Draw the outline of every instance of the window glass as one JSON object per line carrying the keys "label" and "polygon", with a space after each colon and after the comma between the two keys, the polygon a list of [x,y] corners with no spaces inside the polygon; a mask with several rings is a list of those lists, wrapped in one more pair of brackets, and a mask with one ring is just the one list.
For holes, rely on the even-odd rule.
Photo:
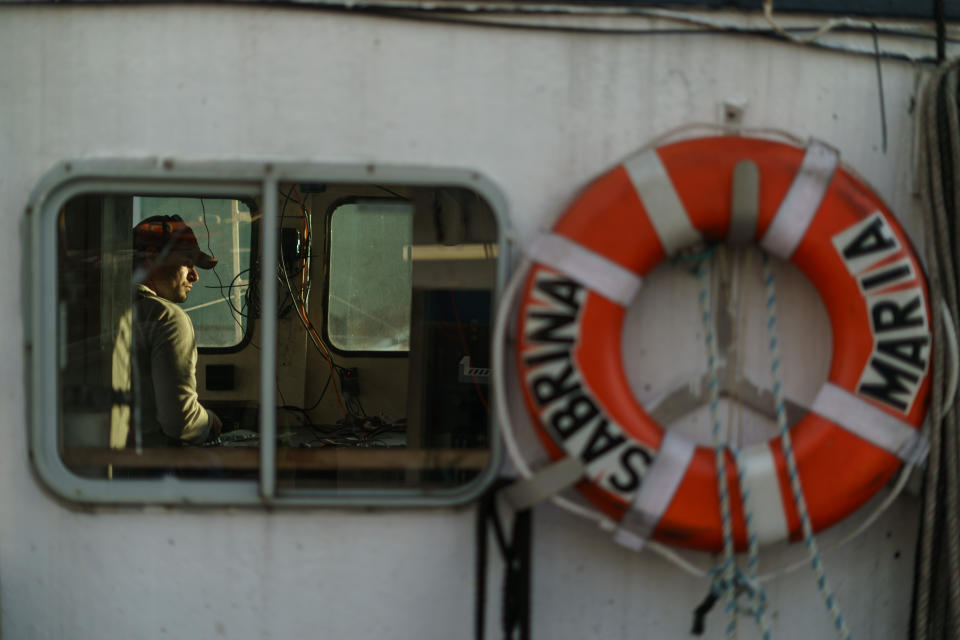
{"label": "window glass", "polygon": [[82,163],[74,163],[62,185],[38,190],[31,221],[31,307],[37,321],[30,324],[32,411],[31,445],[39,477],[66,499],[96,502],[214,504],[388,502],[395,496],[432,505],[476,495],[495,474],[496,444],[488,385],[493,299],[498,277],[500,225],[484,188],[424,185],[420,174],[414,182],[365,183],[366,167],[357,167],[359,179],[324,183],[321,172],[298,166],[305,178],[274,181],[243,164],[233,182],[220,164],[210,180],[151,165],[140,175],[83,178]]}
{"label": "window glass", "polygon": [[[327,319],[326,339],[309,341],[304,364],[307,376],[279,377],[283,403],[278,418],[278,478],[281,489],[317,489],[450,488],[470,483],[489,465],[492,423],[488,384],[492,302],[496,279],[498,225],[489,204],[478,193],[462,188],[411,187],[393,184],[364,190],[349,185],[328,187],[323,194],[303,199],[317,211],[327,211],[328,247],[328,295],[307,302],[293,276],[290,292],[297,299],[301,324],[313,326],[312,318]],[[300,461],[311,457],[324,462],[310,469]],[[281,192],[298,191],[296,185],[281,185]],[[315,278],[324,263],[316,260],[312,271]],[[304,217],[318,223],[307,207]],[[314,241],[312,255],[322,244]]]}
{"label": "window glass", "polygon": [[[235,346],[242,340],[247,319],[230,308],[242,304],[243,295],[237,295],[215,283],[217,270],[228,276],[227,285],[236,285],[237,276],[249,271],[250,211],[235,198],[161,197],[105,193],[80,195],[69,200],[59,213],[58,284],[61,344],[60,363],[61,419],[59,438],[66,463],[79,475],[117,479],[175,475],[194,478],[255,477],[256,455],[226,465],[215,447],[219,431],[239,425],[235,409],[218,402],[198,364],[197,345]],[[258,367],[254,367],[242,393],[248,406],[256,404]],[[203,264],[202,254],[216,258],[216,265]]]}
{"label": "window glass", "polygon": [[412,259],[411,252],[413,207],[410,203],[382,200],[365,200],[340,205],[332,212],[330,226],[330,258],[327,317],[327,334],[333,347],[346,351],[404,351],[409,349]]}
{"label": "window glass", "polygon": [[236,199],[216,198],[152,197],[133,197],[133,223],[154,215],[177,214],[202,233],[198,238],[204,250],[213,255],[226,257],[210,270],[199,270],[200,282],[194,287],[189,302],[183,306],[194,324],[198,348],[233,348],[244,340],[248,325],[246,293],[249,284],[252,228],[249,204]]}

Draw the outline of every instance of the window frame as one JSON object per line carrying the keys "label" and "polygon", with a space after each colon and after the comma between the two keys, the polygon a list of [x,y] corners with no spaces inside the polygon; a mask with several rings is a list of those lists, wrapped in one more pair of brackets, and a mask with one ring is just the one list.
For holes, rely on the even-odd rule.
{"label": "window frame", "polygon": [[[259,269],[278,260],[278,183],[299,182],[358,184],[402,184],[419,187],[458,187],[472,190],[485,199],[497,224],[497,273],[492,294],[491,322],[495,314],[509,266],[506,244],[509,233],[506,200],[496,185],[473,170],[411,166],[231,161],[189,161],[113,158],[73,160],[60,163],[42,178],[25,209],[23,281],[29,455],[39,480],[55,495],[69,502],[98,505],[145,504],[226,506],[449,506],[477,499],[497,475],[501,462],[499,427],[494,413],[489,414],[489,462],[477,476],[463,485],[442,489],[415,488],[375,489],[279,489],[276,456],[276,400],[272,385],[260,385],[259,401],[260,447],[258,480],[197,480],[173,478],[107,480],[80,477],[67,468],[59,449],[59,418],[62,404],[59,378],[61,343],[59,324],[57,225],[60,210],[70,198],[85,193],[198,194],[229,197],[262,197],[262,217],[258,237]],[[261,341],[260,380],[274,380],[276,372],[277,318],[271,313],[260,318]],[[276,278],[261,277],[263,308],[275,308],[279,291]]]}

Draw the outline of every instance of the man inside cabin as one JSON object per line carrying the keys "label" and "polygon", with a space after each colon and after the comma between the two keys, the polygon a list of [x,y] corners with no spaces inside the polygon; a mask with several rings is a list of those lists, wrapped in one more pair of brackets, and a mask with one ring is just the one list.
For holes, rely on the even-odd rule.
{"label": "man inside cabin", "polygon": [[194,231],[178,215],[148,217],[133,227],[133,297],[131,310],[120,319],[113,360],[113,387],[129,400],[115,405],[111,421],[111,448],[134,446],[158,447],[198,444],[217,439],[223,424],[214,413],[200,405],[196,388],[197,349],[193,323],[179,304],[185,302],[193,286],[199,279],[197,268],[212,269],[218,260],[200,250]]}

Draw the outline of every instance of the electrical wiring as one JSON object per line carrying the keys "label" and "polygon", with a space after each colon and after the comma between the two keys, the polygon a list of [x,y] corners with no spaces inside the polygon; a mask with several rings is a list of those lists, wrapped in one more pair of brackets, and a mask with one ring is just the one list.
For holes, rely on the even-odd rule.
{"label": "electrical wiring", "polygon": [[[391,446],[383,437],[388,433],[402,433],[406,430],[401,424],[384,422],[378,418],[371,418],[362,422],[341,422],[335,425],[316,425],[311,422],[305,425],[309,428],[314,437],[311,443],[320,443],[325,446],[360,448],[383,448]],[[298,407],[287,407],[293,412],[305,411]]]}
{"label": "electrical wiring", "polygon": [[248,308],[247,316],[256,318],[260,316],[262,309],[261,302],[259,296],[259,283],[257,271],[251,271],[248,286],[241,310]]}
{"label": "electrical wiring", "polygon": [[[482,0],[463,2],[446,0],[261,0],[264,5],[311,11],[348,12],[358,13],[403,12],[444,13],[470,15],[557,16],[584,18],[595,17],[611,17],[686,18],[691,13],[684,8],[675,9],[641,6],[621,0],[602,4],[586,0],[566,2],[512,2]],[[901,18],[914,20],[937,19],[945,13],[944,0],[934,0],[934,13],[928,16],[915,11],[908,17],[893,13],[893,3],[889,3],[886,12],[876,12],[877,18],[885,20]],[[828,20],[834,24],[826,31],[835,31],[847,28],[867,30],[872,21],[847,17]],[[927,32],[926,26],[887,28],[884,33],[932,39],[937,37]],[[813,31],[825,28],[821,25],[816,27],[793,28],[785,29],[790,32]],[[247,4],[246,0],[214,0],[215,4]],[[154,4],[165,0],[130,0],[129,4]],[[828,11],[811,6],[808,13],[828,13]],[[794,8],[791,13],[801,13],[800,9]]]}
{"label": "electrical wiring", "polygon": [[305,253],[303,258],[304,264],[302,286],[302,298],[305,306],[308,307],[312,281],[310,277],[311,269],[312,247],[313,234],[312,233],[312,215],[310,209],[304,205],[302,195],[296,190],[297,200],[304,215],[304,235]]}
{"label": "electrical wiring", "polygon": [[[215,264],[212,270],[217,280],[219,287],[218,287],[221,295],[231,308],[231,317],[237,325],[243,335],[245,328],[239,317],[239,313],[229,296],[224,293],[224,286]],[[199,198],[202,214],[201,216],[205,231],[206,236],[208,253],[213,256],[211,241],[211,233],[207,222],[204,198]]]}
{"label": "electrical wiring", "polygon": [[792,34],[780,25],[773,16],[773,0],[763,0],[763,14],[766,21],[774,30],[777,33],[793,42],[800,44],[809,44],[828,32],[841,26],[860,26],[859,21],[854,21],[846,17],[829,20],[825,22],[814,31],[800,36]]}
{"label": "electrical wiring", "polygon": [[[725,35],[771,38],[782,42],[849,55],[875,57],[876,53],[870,48],[858,48],[820,42],[820,38],[829,33],[870,33],[875,27],[880,35],[927,40],[936,42],[936,56],[913,56],[904,52],[884,50],[879,53],[881,58],[917,64],[935,65],[944,59],[946,43],[960,43],[956,36],[948,37],[944,17],[943,0],[935,0],[934,21],[937,25],[933,34],[924,26],[913,28],[899,24],[895,27],[876,25],[875,21],[846,17],[834,18],[815,26],[784,26],[774,19],[772,0],[764,0],[763,13],[767,27],[748,27],[700,16],[690,11],[621,5],[523,3],[491,2],[426,2],[419,0],[266,0],[265,5],[300,10],[362,14],[380,17],[481,27],[605,35],[639,36],[720,34]],[[523,18],[559,17],[563,19],[606,18],[647,18],[689,24],[689,28],[671,29],[640,27],[598,27],[586,25],[556,24],[517,20]],[[165,0],[131,0],[129,4],[158,4]],[[217,4],[249,4],[243,0],[220,0]],[[510,20],[488,18],[507,16]]]}
{"label": "electrical wiring", "polygon": [[[391,445],[382,437],[389,433],[403,433],[406,428],[398,423],[388,423],[377,417],[352,420],[344,420],[334,425],[326,426],[314,424],[309,412],[311,409],[289,404],[284,401],[277,409],[298,416],[300,422],[299,429],[308,429],[313,436],[311,443],[319,442],[326,446],[373,447],[387,447]],[[284,395],[280,392],[281,400]]]}
{"label": "electrical wiring", "polygon": [[[361,403],[360,398],[356,395],[348,394],[345,401],[350,417],[357,419],[368,418],[367,414]],[[342,367],[337,367],[339,373],[344,370]]]}
{"label": "electrical wiring", "polygon": [[[281,206],[279,225],[282,230],[284,227],[284,222],[286,215],[286,208],[289,201],[293,198],[296,187],[294,184],[286,194],[282,194],[285,200]],[[287,260],[284,251],[283,243],[281,241],[280,250],[281,263],[286,270]],[[302,264],[296,273],[301,275],[303,280],[304,276],[309,281],[308,273],[304,274],[306,264]],[[308,221],[307,212],[301,201],[297,200],[305,219],[305,226]],[[292,257],[291,262],[299,260],[303,257],[299,255]],[[304,228],[304,240],[306,241],[308,230]],[[301,291],[304,289],[301,281]]]}
{"label": "electrical wiring", "polygon": [[[493,10],[458,13],[445,6],[443,13],[421,9],[403,9],[379,7],[356,10],[385,17],[417,21],[511,30],[542,31],[615,36],[664,36],[727,35],[762,38],[844,54],[886,59],[917,64],[936,65],[937,59],[931,56],[916,56],[900,51],[881,50],[877,52],[872,48],[860,48],[814,40],[806,41],[797,34],[815,34],[818,39],[824,34],[816,34],[822,28],[804,26],[781,28],[784,34],[771,27],[748,27],[714,20],[676,11],[636,8],[621,13],[601,13],[592,15],[625,15],[663,19],[690,25],[684,28],[614,27],[536,22],[519,20],[513,16],[543,15],[548,12]],[[873,28],[873,23],[840,17],[829,30],[835,32],[869,33]],[[935,41],[936,35],[926,33],[877,26],[877,34]],[[585,16],[589,13],[561,12],[565,15]],[[959,43],[958,39],[949,37],[948,42]],[[508,19],[499,18],[500,14],[509,15]]]}
{"label": "electrical wiring", "polygon": [[303,241],[307,250],[296,258],[303,260],[299,273],[301,274],[301,293],[300,298],[306,306],[309,299],[310,287],[310,259],[312,255],[312,222],[310,210],[304,203],[302,196],[294,183],[286,195],[281,210],[280,225],[283,226],[286,205],[291,198],[295,199],[304,218],[303,233]]}
{"label": "electrical wiring", "polygon": [[237,308],[235,303],[228,294],[222,292],[226,291],[243,290],[242,296],[246,293],[250,285],[249,282],[243,281],[239,283],[236,281],[250,272],[249,268],[241,271],[226,285],[222,284],[218,286],[207,285],[203,288],[210,289],[216,289],[220,291],[222,296],[228,304],[236,317],[245,318],[249,318],[248,314],[243,310],[246,305],[246,299],[241,307]]}
{"label": "electrical wiring", "polygon": [[393,196],[397,198],[405,200],[409,200],[409,199],[396,192],[382,185],[376,185],[376,187]]}
{"label": "electrical wiring", "polygon": [[[315,347],[328,363],[332,371],[336,366],[329,352],[324,345],[311,321],[302,308],[298,301],[294,300],[294,307],[301,322]],[[334,381],[333,387],[337,397],[338,403],[345,415],[347,412],[339,389]],[[292,295],[292,288],[285,270],[281,269],[284,281]]]}
{"label": "electrical wiring", "polygon": [[[337,366],[333,361],[332,357],[309,318],[304,297],[305,288],[301,287],[300,296],[295,292],[287,268],[287,261],[284,252],[283,243],[280,243],[280,259],[277,267],[279,280],[285,286],[293,308],[296,312],[313,345],[328,364],[331,373],[331,377]],[[280,218],[280,224],[282,227],[285,216],[286,206],[295,194],[296,187],[294,184],[284,196],[284,201],[281,207]],[[297,193],[297,200],[305,219],[305,236],[309,237],[310,216],[307,208]],[[345,405],[340,391],[335,381],[333,386],[339,407],[345,416],[350,414]],[[305,273],[305,278],[309,283],[309,274]],[[302,266],[300,272],[304,271],[306,267]],[[329,377],[326,384],[329,385],[331,381]],[[326,389],[325,385],[321,398]],[[308,255],[312,252],[307,250]]]}
{"label": "electrical wiring", "polygon": [[[282,277],[281,282],[285,284],[287,289],[294,301],[294,307],[301,322],[315,347],[328,363],[332,372],[336,366],[329,352],[326,348],[312,323],[306,313],[299,300],[294,297],[293,289],[287,272],[284,265],[284,261],[281,246],[281,264],[277,266]],[[334,381],[333,386],[337,399],[338,404],[345,415],[349,414],[343,401],[340,391]]]}
{"label": "electrical wiring", "polygon": [[302,426],[310,428],[314,426],[309,414],[307,410],[301,407],[284,403],[277,408],[281,410],[289,412],[299,416],[302,418]]}
{"label": "electrical wiring", "polygon": [[311,213],[294,184],[286,193],[282,194],[284,198],[280,214],[280,223],[282,227],[286,214],[286,206],[292,200],[296,201],[304,218],[303,237],[307,247],[305,255],[296,256],[305,262],[296,272],[302,276],[299,290],[295,292],[282,243],[280,247],[280,261],[278,265],[278,278],[285,287],[292,307],[296,312],[312,343],[328,364],[330,372],[319,397],[309,410],[315,408],[323,398],[332,382],[339,407],[346,417],[353,419],[361,419],[366,417],[366,413],[359,399],[350,395],[345,399],[332,375],[343,369],[333,361],[332,356],[324,344],[308,315],[307,304],[309,293],[309,259],[312,253]]}
{"label": "electrical wiring", "polygon": [[[238,284],[237,280],[246,274],[249,274],[251,270],[248,268],[239,272],[234,277],[226,288],[231,291],[235,288],[244,290],[242,295],[245,294],[250,285],[249,281]],[[243,311],[243,307],[238,309],[230,297],[225,294],[224,295],[234,312],[241,317],[247,317]],[[246,302],[244,299],[244,305]]]}
{"label": "electrical wiring", "polygon": [[320,403],[324,397],[332,379],[332,372],[329,372],[325,383],[323,388],[320,393],[317,399],[310,407],[306,407],[306,411],[310,411],[316,408]]}

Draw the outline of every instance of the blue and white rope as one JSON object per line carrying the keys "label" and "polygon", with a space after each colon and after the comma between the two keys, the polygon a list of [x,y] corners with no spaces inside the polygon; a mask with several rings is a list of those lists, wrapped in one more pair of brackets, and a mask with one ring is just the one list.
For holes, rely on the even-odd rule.
{"label": "blue and white rope", "polygon": [[[718,355],[712,315],[709,282],[708,278],[710,261],[709,255],[697,265],[696,273],[700,284],[699,298],[707,348],[708,368],[709,406],[712,423],[718,493],[721,509],[724,561],[712,571],[714,583],[711,589],[716,596],[724,596],[725,609],[728,615],[726,638],[734,638],[738,609],[737,598],[741,592],[749,593],[749,604],[743,611],[753,616],[760,627],[764,640],[772,638],[766,611],[766,594],[755,578],[759,562],[759,546],[753,522],[750,494],[744,482],[744,467],[739,446],[735,442],[726,443],[722,433],[722,428],[719,416],[719,383],[717,369]],[[748,542],[748,569],[745,574],[735,563],[731,510],[726,473],[725,449],[728,445],[731,450],[736,464],[738,485],[743,506]]]}
{"label": "blue and white rope", "polygon": [[780,357],[776,323],[776,297],[774,275],[769,256],[765,252],[762,254],[763,276],[766,291],[766,306],[768,313],[767,327],[769,336],[769,349],[771,356],[771,371],[773,379],[773,393],[775,404],[775,410],[791,488],[800,518],[805,545],[810,555],[811,567],[814,571],[818,587],[840,638],[848,640],[852,637],[836,598],[829,584],[814,535],[797,468],[788,428],[779,369],[780,365]]}

